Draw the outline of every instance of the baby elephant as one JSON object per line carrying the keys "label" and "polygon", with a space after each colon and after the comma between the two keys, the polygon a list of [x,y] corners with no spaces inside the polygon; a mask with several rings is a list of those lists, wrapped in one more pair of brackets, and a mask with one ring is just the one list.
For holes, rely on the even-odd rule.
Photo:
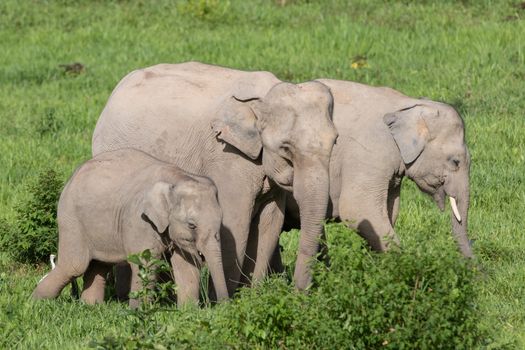
{"label": "baby elephant", "polygon": [[[81,297],[84,301],[91,304],[103,301],[106,275],[114,264],[126,261],[127,256],[149,249],[154,257],[159,258],[170,249],[175,281],[178,287],[177,296],[179,304],[189,301],[197,301],[199,296],[199,268],[202,262],[200,254],[205,256],[219,301],[228,297],[222,262],[220,235],[222,213],[218,202],[216,186],[208,178],[188,174],[177,167],[154,158],[140,151],[129,148],[100,154],[78,168],[64,188],[59,201],[57,215],[59,233],[58,264],[38,285],[32,295],[37,299],[57,297],[63,288],[76,277],[83,275],[84,287]],[[137,266],[132,264],[131,292],[141,288]],[[138,301],[130,298],[130,306],[137,307]]]}

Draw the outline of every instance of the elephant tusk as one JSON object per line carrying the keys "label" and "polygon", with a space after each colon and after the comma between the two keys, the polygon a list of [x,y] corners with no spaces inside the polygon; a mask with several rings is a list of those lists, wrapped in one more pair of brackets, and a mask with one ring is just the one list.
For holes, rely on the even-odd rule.
{"label": "elephant tusk", "polygon": [[456,201],[454,197],[449,197],[450,202],[452,210],[458,222],[461,222],[461,217],[458,210]]}

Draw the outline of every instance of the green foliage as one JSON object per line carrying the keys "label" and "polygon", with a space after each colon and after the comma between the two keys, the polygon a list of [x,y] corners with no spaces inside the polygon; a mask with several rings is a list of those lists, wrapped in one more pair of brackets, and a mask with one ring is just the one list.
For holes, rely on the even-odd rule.
{"label": "green foliage", "polygon": [[[170,312],[177,327],[159,326],[151,311],[160,313],[161,308],[148,306],[138,312],[148,316],[130,336],[118,338],[108,337],[97,345],[107,348],[116,347],[137,348],[149,346],[176,348],[229,347],[235,349],[276,349],[303,348],[307,349],[336,348],[366,349],[387,347],[395,349],[470,349],[489,343],[487,335],[478,327],[481,315],[475,303],[479,289],[476,284],[479,275],[474,264],[465,260],[454,250],[438,250],[432,241],[385,254],[373,254],[356,235],[341,224],[330,224],[327,230],[331,262],[329,266],[315,262],[315,284],[307,294],[296,291],[285,276],[275,276],[264,281],[253,288],[245,288],[231,301],[218,306],[209,312],[192,310],[197,324],[190,323],[177,311]],[[134,338],[138,345],[131,345]],[[149,279],[144,278],[145,286]]]}
{"label": "green foliage", "polygon": [[58,238],[56,216],[57,204],[63,184],[63,182],[54,169],[48,169],[41,172],[27,187],[28,197],[24,200],[17,204],[15,220],[13,225],[9,225],[5,220],[0,225],[0,244],[3,250],[10,253],[16,261],[27,263],[34,263],[47,261],[50,254],[57,252],[57,246]]}
{"label": "green foliage", "polygon": [[346,347],[350,338],[353,348],[378,348],[388,345],[396,349],[433,349],[437,348],[470,349],[480,344],[482,337],[478,329],[480,315],[475,303],[478,291],[476,287],[477,274],[475,265],[461,258],[455,250],[436,250],[436,242],[425,241],[418,245],[405,247],[402,251],[394,251],[387,254],[375,254],[370,252],[361,239],[351,235],[342,225],[332,225],[329,231],[329,248],[331,263],[329,267],[318,264],[315,276],[317,290],[312,292],[313,304],[317,306],[307,308],[314,323],[307,333],[312,335],[318,345],[334,343],[336,348]]}
{"label": "green foliage", "polygon": [[283,276],[271,278],[257,286],[257,288],[243,289],[223,314],[219,315],[216,322],[222,327],[231,330],[228,335],[228,343],[237,348],[263,348],[267,349],[282,348],[287,348],[310,343],[315,340],[303,338],[299,331],[313,320],[304,317],[305,308],[311,307],[310,302],[306,295],[297,292]]}
{"label": "green foliage", "polygon": [[138,275],[142,288],[130,294],[130,298],[138,301],[138,308],[129,310],[127,317],[130,319],[130,336],[124,336],[120,334],[107,336],[100,341],[94,341],[90,343],[91,347],[105,349],[156,349],[157,339],[160,335],[166,331],[164,326],[159,324],[158,320],[154,316],[156,312],[169,310],[160,304],[170,297],[175,286],[171,280],[163,283],[157,283],[157,275],[171,271],[170,267],[166,260],[153,257],[150,250],[147,249],[140,253],[129,255],[128,262],[137,265],[139,270]]}
{"label": "green foliage", "polygon": [[176,290],[173,278],[167,281],[162,281],[162,283],[158,283],[158,276],[166,273],[171,274],[171,265],[164,259],[156,259],[148,248],[142,252],[137,254],[128,255],[128,262],[137,265],[139,270],[138,275],[141,282],[142,288],[135,292],[131,293],[130,298],[137,299],[139,303],[138,311],[147,313],[153,309],[158,305],[167,301],[171,298]]}

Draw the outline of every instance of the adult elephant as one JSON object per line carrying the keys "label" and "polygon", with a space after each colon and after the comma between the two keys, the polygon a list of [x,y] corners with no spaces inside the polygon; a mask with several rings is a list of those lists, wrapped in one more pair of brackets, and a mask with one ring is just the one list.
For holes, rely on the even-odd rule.
{"label": "adult elephant", "polygon": [[[446,197],[450,198],[452,231],[463,255],[471,258],[473,254],[467,236],[467,229],[469,202],[469,178],[470,158],[464,137],[464,123],[455,109],[446,104],[423,99],[412,98],[390,88],[369,86],[353,82],[321,79],[322,83],[330,87],[334,98],[333,120],[339,133],[339,137],[332,153],[330,169],[330,195],[331,203],[328,218],[339,218],[360,233],[369,243],[374,250],[385,251],[391,242],[398,242],[394,227],[399,210],[401,180],[406,176],[415,182],[421,191],[432,196],[439,208],[443,211]],[[287,199],[286,229],[298,227],[298,210],[296,202],[291,197]]]}
{"label": "adult elephant", "polygon": [[[211,178],[217,186],[219,200],[223,213],[221,236],[223,262],[230,295],[235,290],[241,278],[252,273],[253,279],[259,279],[266,275],[269,261],[276,246],[284,218],[285,191],[292,191],[300,212],[301,235],[294,280],[299,289],[306,289],[311,279],[309,261],[317,252],[329,197],[329,160],[337,134],[331,119],[333,99],[329,89],[321,82],[310,82],[296,84],[282,82],[269,72],[247,72],[193,62],[178,64],[162,64],[132,72],[121,81],[113,92],[97,123],[93,137],[93,155],[112,150],[128,147],[139,149],[160,159],[175,164],[186,171]],[[253,251],[247,254],[248,241]],[[245,262],[245,253],[257,262],[249,259]]]}

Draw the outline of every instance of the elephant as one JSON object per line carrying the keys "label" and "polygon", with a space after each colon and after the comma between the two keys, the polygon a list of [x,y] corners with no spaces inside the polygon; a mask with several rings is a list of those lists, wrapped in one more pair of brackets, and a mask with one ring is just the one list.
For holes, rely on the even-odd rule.
{"label": "elephant", "polygon": [[[358,232],[369,244],[374,251],[386,251],[390,245],[399,243],[394,227],[399,212],[400,190],[402,180],[405,176],[414,181],[421,191],[431,196],[443,212],[447,195],[450,199],[452,232],[464,257],[472,257],[473,253],[467,235],[469,200],[469,176],[471,159],[465,140],[465,129],[463,120],[454,108],[446,104],[425,99],[411,98],[395,90],[384,87],[374,87],[354,82],[326,79],[319,79],[331,89],[334,99],[333,120],[339,134],[330,159],[330,203],[326,218],[339,219]],[[293,198],[288,195],[284,229],[298,228],[299,211]],[[277,250],[273,269],[282,270]]]}
{"label": "elephant", "polygon": [[[83,275],[84,283],[81,299],[89,304],[103,302],[106,277],[112,265],[126,261],[129,254],[136,254],[149,249],[153,257],[160,258],[166,253],[171,252],[171,263],[175,280],[178,287],[177,300],[179,304],[198,301],[200,276],[199,269],[202,264],[201,253],[207,262],[219,301],[228,298],[228,293],[222,263],[220,233],[222,214],[217,195],[217,189],[211,180],[205,177],[191,175],[171,164],[159,160],[141,151],[130,149],[122,149],[114,151],[102,153],[86,162],[77,169],[65,186],[58,203],[57,218],[59,232],[58,261],[56,267],[40,281],[33,293],[34,299],[48,299],[57,297],[63,288],[76,277]],[[131,292],[142,288],[138,273],[138,265],[132,264]],[[137,307],[139,303],[137,299],[129,299],[130,307]]]}
{"label": "elephant", "polygon": [[178,64],[161,64],[131,72],[115,88],[99,118],[92,139],[93,155],[124,147],[137,148],[162,160],[176,165],[188,172],[210,177],[217,186],[223,215],[221,234],[224,266],[230,297],[242,282],[252,282],[262,279],[268,272],[268,266],[278,241],[284,218],[285,192],[292,192],[300,211],[301,234],[294,280],[296,287],[301,290],[307,287],[311,280],[310,260],[317,254],[329,197],[329,160],[337,132],[332,120],[333,98],[329,89],[322,82],[307,82],[296,84],[281,81],[269,71],[243,71],[196,62],[187,62]]}

